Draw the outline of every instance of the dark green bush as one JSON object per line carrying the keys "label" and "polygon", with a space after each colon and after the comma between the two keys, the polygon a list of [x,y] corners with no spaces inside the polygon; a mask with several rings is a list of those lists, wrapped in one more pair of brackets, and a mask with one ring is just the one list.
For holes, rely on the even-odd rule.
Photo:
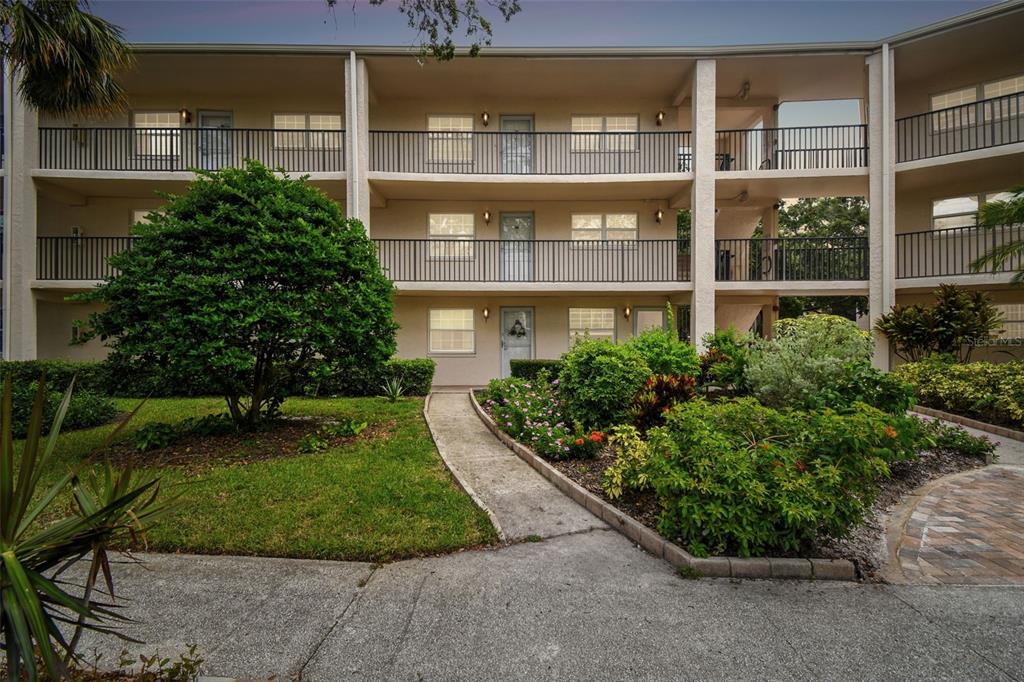
{"label": "dark green bush", "polygon": [[638,351],[652,372],[657,375],[682,375],[698,377],[700,372],[700,360],[694,346],[679,339],[675,329],[651,328],[632,338],[625,344]]}
{"label": "dark green bush", "polygon": [[639,351],[629,345],[617,345],[605,340],[585,338],[578,341],[563,357],[563,363],[559,378],[562,401],[569,420],[586,428],[602,429],[627,422],[629,409],[634,397],[652,374]]}
{"label": "dark green bush", "polygon": [[100,392],[105,392],[108,372],[103,362],[96,361],[32,360],[30,361],[0,361],[0,376],[10,376],[15,386],[24,386],[37,381],[45,374],[47,386],[54,390],[64,391],[76,376],[76,392],[82,390]]}
{"label": "dark green bush", "polygon": [[1020,428],[1024,423],[1024,362],[1020,361],[1002,363],[978,362],[958,364],[943,356],[933,356],[921,361],[899,366],[893,373],[911,384],[918,402],[922,405],[991,423]]}
{"label": "dark green bush", "polygon": [[931,443],[920,422],[912,417],[891,415],[859,403],[846,415],[829,410],[802,412],[773,410],[750,398],[713,403],[698,399],[679,404],[668,413],[665,426],[650,430],[643,478],[657,494],[660,506],[659,529],[666,537],[679,540],[695,554],[737,553],[742,556],[801,551],[818,538],[844,536],[859,522],[878,494],[878,480],[889,475],[889,463],[909,459]]}
{"label": "dark green bush", "polygon": [[[63,423],[63,430],[67,431],[97,426],[110,421],[117,413],[117,409],[110,399],[93,391],[75,389],[72,395]],[[25,436],[38,383],[34,381],[30,383],[17,384],[12,395],[12,423],[15,437],[20,438]],[[60,386],[47,382],[43,415],[43,433],[48,432],[67,386]]]}
{"label": "dark green bush", "polygon": [[404,359],[393,358],[378,366],[353,366],[349,364],[322,365],[316,369],[303,387],[298,387],[297,392],[303,392],[309,395],[366,396],[378,396],[383,394],[383,387],[387,380],[396,378],[400,380],[404,388],[404,395],[413,396],[424,396],[430,392],[437,363],[428,358]]}
{"label": "dark green bush", "polygon": [[755,341],[749,333],[739,332],[734,326],[705,335],[703,340],[706,350],[700,357],[700,372],[699,385],[706,387],[717,387],[738,395],[746,392],[745,372],[751,345]]}
{"label": "dark green bush", "polygon": [[518,378],[532,380],[537,377],[538,372],[545,369],[549,371],[552,376],[558,376],[561,370],[562,362],[560,359],[512,359],[510,362],[510,373],[513,378]]}
{"label": "dark green bush", "polygon": [[914,405],[914,395],[912,386],[897,375],[880,370],[862,362],[854,362],[845,364],[840,375],[829,389],[823,392],[825,407],[843,408],[860,401],[881,410],[895,414],[904,412]]}

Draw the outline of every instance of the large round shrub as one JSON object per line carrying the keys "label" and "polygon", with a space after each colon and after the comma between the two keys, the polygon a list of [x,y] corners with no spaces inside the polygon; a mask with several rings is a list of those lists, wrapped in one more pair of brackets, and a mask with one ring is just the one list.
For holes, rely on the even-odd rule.
{"label": "large round shrub", "polygon": [[765,404],[774,407],[812,408],[829,404],[836,385],[844,382],[848,372],[847,364],[870,364],[872,349],[870,334],[848,319],[837,316],[821,314],[809,314],[798,318],[778,320],[774,328],[775,338],[762,341],[749,354],[744,376],[752,394]]}
{"label": "large round shrub", "polygon": [[659,328],[653,328],[645,331],[631,339],[626,345],[637,350],[643,358],[652,373],[660,375],[684,375],[696,378],[700,372],[700,361],[695,348],[690,344],[679,340],[674,330]]}
{"label": "large round shrub", "polygon": [[639,351],[630,345],[616,345],[608,341],[585,338],[578,341],[563,358],[563,363],[559,378],[563,403],[568,417],[586,428],[604,428],[626,422],[632,400],[652,373]]}
{"label": "large round shrub", "polygon": [[82,298],[105,304],[105,309],[91,316],[88,336],[100,335],[125,365],[158,372],[167,382],[203,382],[225,397],[231,416],[239,423],[251,425],[277,409],[286,392],[316,358],[345,358],[347,362],[367,367],[380,365],[394,353],[396,327],[392,315],[393,285],[380,268],[375,249],[361,222],[345,219],[337,203],[304,180],[278,175],[257,162],[247,161],[244,168],[202,171],[182,196],[168,196],[165,208],[149,215],[150,223],[136,225],[134,248],[109,259],[118,274]]}

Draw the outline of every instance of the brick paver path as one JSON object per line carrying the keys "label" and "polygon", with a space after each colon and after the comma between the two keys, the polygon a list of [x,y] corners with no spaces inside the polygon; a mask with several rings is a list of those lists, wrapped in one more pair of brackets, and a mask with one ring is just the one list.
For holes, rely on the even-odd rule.
{"label": "brick paver path", "polygon": [[897,553],[905,577],[914,582],[961,584],[1024,584],[1024,468],[990,466],[957,477],[935,488],[922,498],[909,519]]}

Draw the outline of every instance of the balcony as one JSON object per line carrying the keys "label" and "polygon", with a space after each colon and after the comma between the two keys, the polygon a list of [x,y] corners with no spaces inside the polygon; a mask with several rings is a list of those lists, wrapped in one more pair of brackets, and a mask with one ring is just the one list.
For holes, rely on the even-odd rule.
{"label": "balcony", "polygon": [[542,240],[469,240],[375,239],[381,265],[393,280],[399,282],[479,282],[546,283],[613,283],[678,282],[690,280],[690,260],[688,244],[676,240],[604,241]]}
{"label": "balcony", "polygon": [[760,171],[773,170],[798,171],[865,168],[868,160],[867,125],[851,125],[723,130],[717,131],[716,166],[718,171]]}
{"label": "balcony", "polygon": [[1024,142],[1024,93],[1017,93],[902,118],[896,120],[896,162],[902,163]]}
{"label": "balcony", "polygon": [[544,175],[606,175],[683,173],[691,170],[691,133],[682,132],[591,133],[545,132],[529,133],[481,132],[371,131],[369,170],[383,173],[497,175],[529,176]]}
{"label": "balcony", "polygon": [[153,172],[187,171],[194,168],[211,170],[239,166],[244,159],[255,159],[270,167],[304,173],[329,173],[345,171],[344,130],[303,130],[184,128],[40,128],[40,168],[53,170]]}
{"label": "balcony", "polygon": [[993,274],[1014,272],[1024,266],[1024,257],[1012,258],[1000,267],[975,270],[971,264],[995,248],[1024,241],[1024,225],[1018,224],[988,228],[969,226],[896,234],[896,278],[905,279]]}
{"label": "balcony", "polygon": [[716,239],[716,281],[761,282],[836,281],[860,281],[868,279],[868,241],[866,237],[845,237],[815,238],[792,237],[784,238]]}
{"label": "balcony", "polygon": [[36,279],[49,281],[60,280],[96,281],[115,274],[115,270],[108,263],[109,257],[120,252],[130,249],[135,238],[131,237],[68,237],[45,236],[37,238],[36,271]]}

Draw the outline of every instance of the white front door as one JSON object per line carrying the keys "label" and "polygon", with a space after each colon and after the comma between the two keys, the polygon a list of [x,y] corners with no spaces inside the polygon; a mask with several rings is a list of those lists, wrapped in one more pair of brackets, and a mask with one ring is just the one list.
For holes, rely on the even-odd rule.
{"label": "white front door", "polygon": [[526,282],[533,280],[534,222],[533,213],[500,213],[500,223],[501,281]]}
{"label": "white front door", "polygon": [[501,133],[502,173],[507,174],[529,174],[533,172],[533,151],[534,145],[533,122],[533,116],[516,116],[502,115],[500,122]]}
{"label": "white front door", "polygon": [[197,129],[200,167],[209,170],[216,170],[233,164],[233,149],[232,138],[233,116],[231,112],[215,111],[199,111],[198,116],[198,122]]}
{"label": "white front door", "polygon": [[501,377],[506,378],[510,376],[510,359],[531,359],[533,355],[534,338],[533,321],[533,308],[506,308],[502,307],[501,312]]}

